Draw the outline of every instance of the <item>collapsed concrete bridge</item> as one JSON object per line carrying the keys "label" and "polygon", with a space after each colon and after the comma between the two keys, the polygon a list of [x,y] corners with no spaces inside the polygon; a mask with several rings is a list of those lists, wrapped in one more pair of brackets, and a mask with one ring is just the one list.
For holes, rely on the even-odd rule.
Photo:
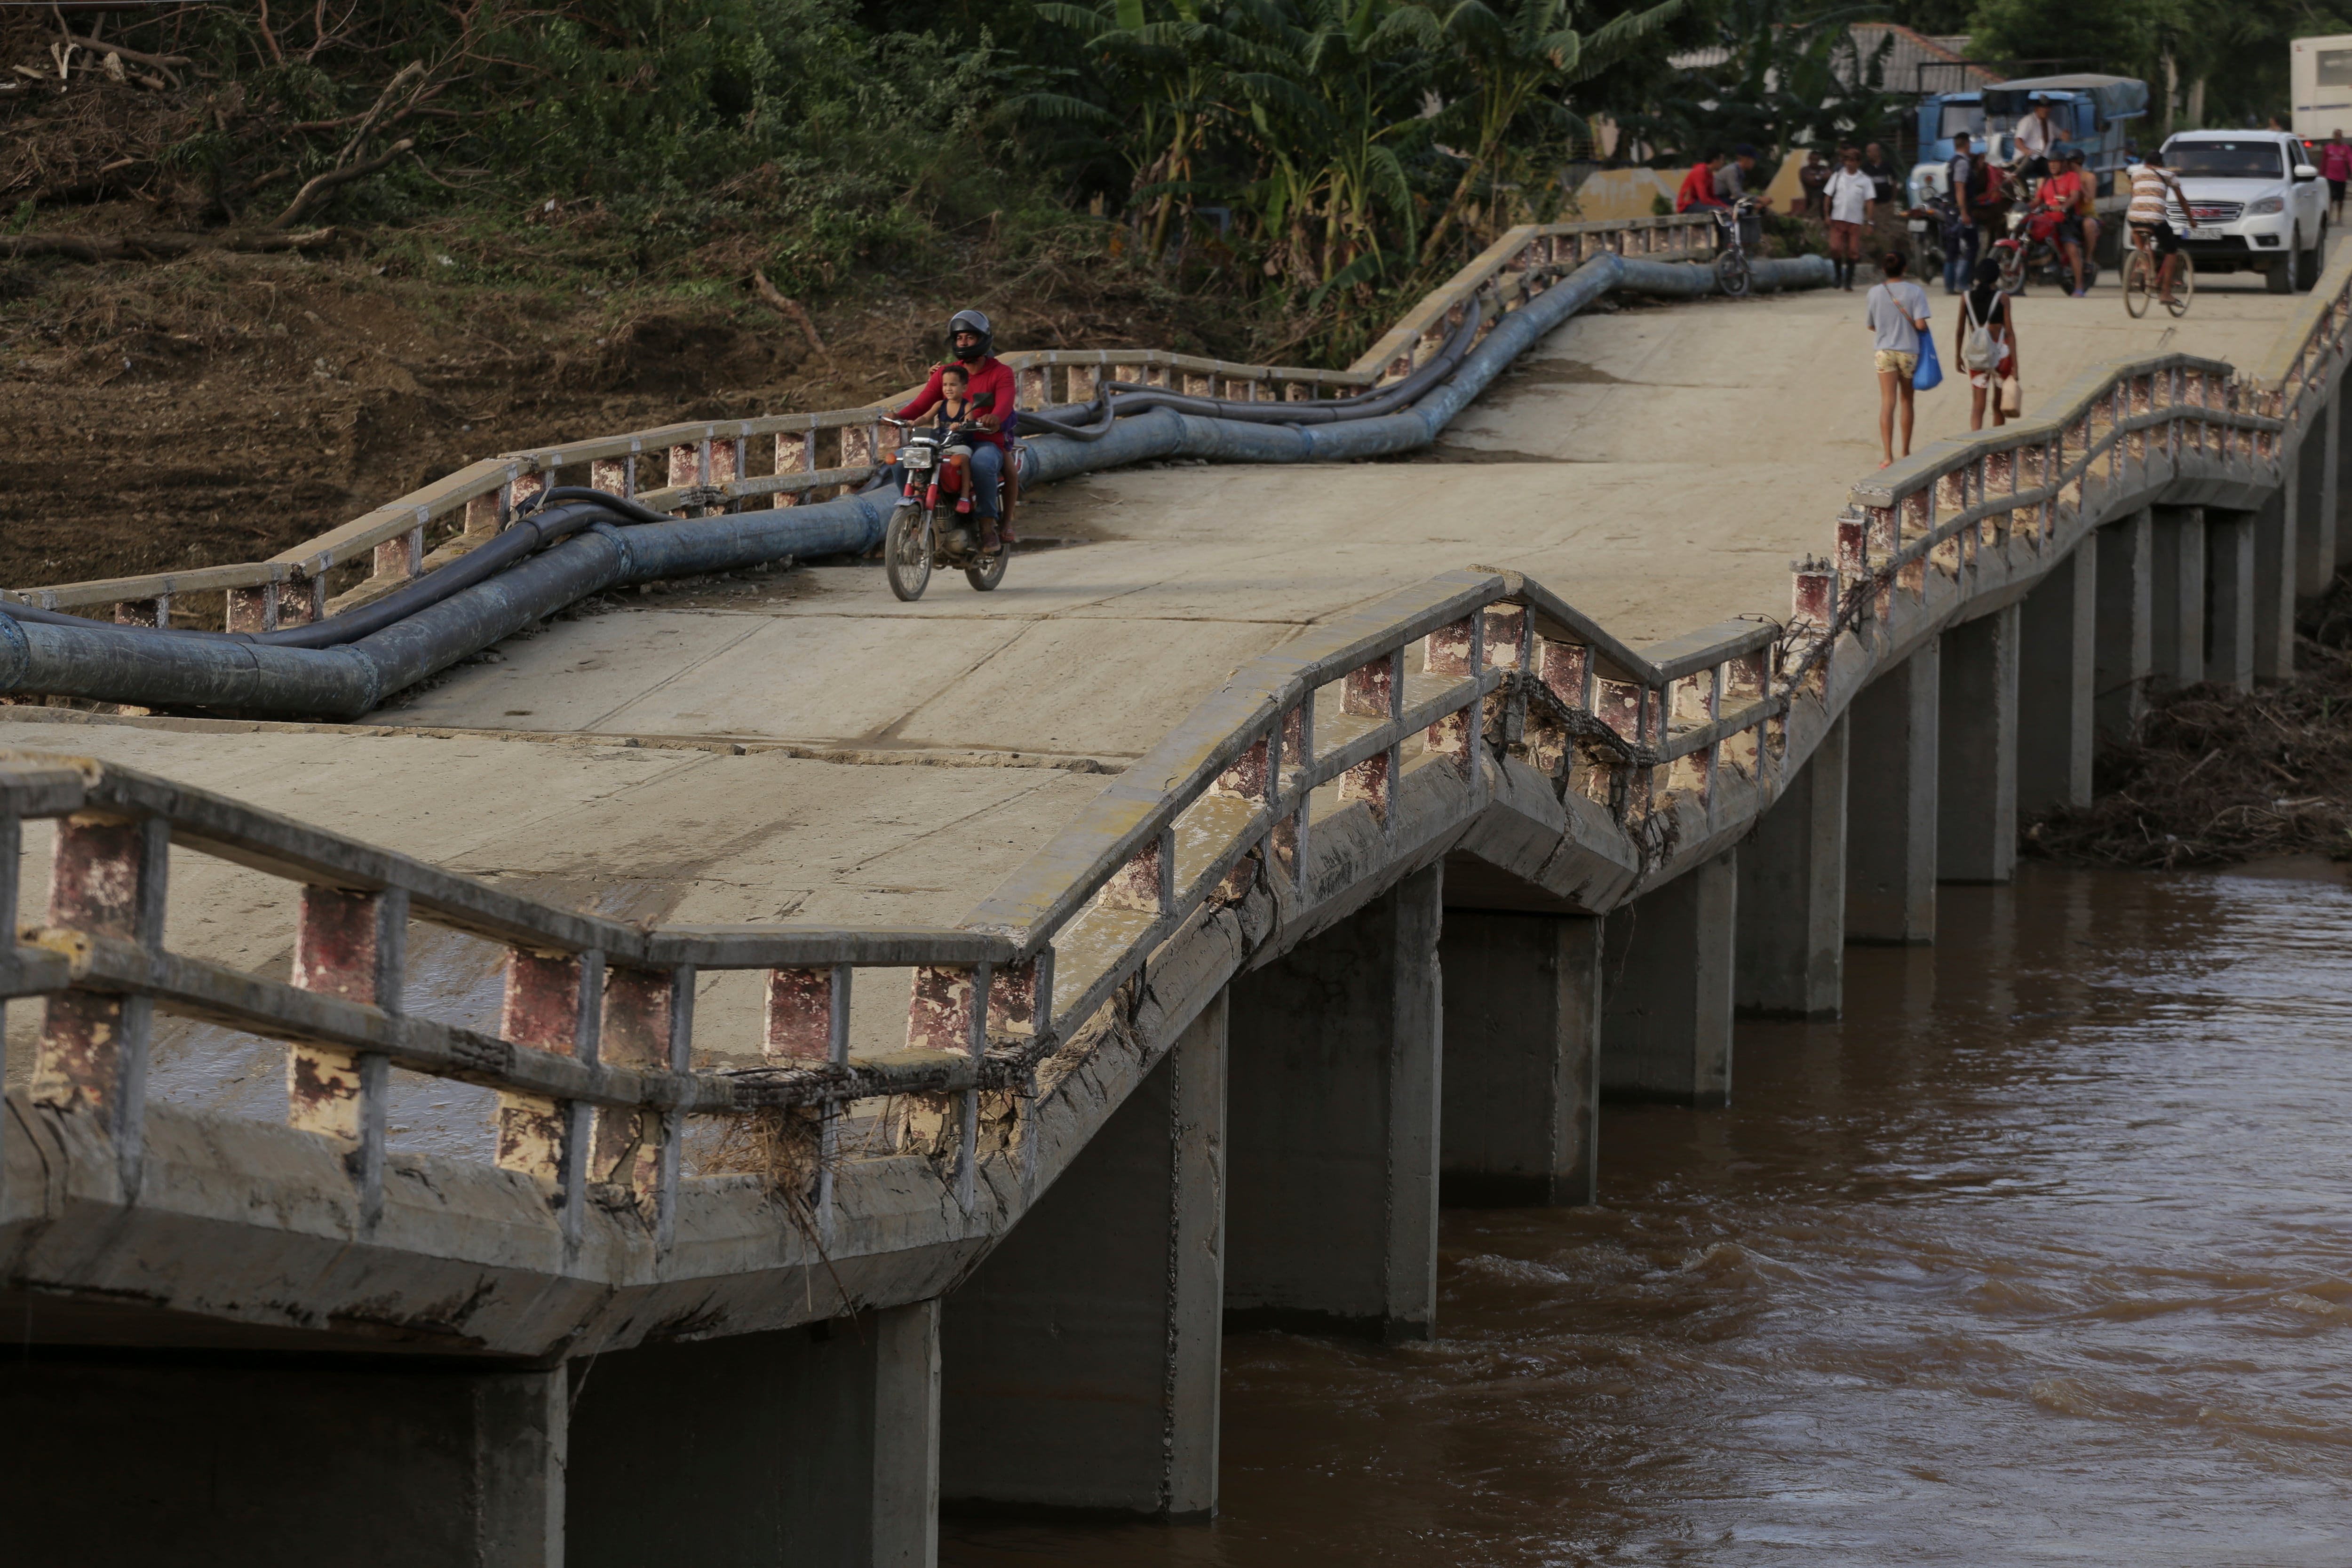
{"label": "collapsed concrete bridge", "polygon": [[[190,1561],[313,1556],[322,1537],[356,1560],[928,1562],[937,1499],[1199,1517],[1214,1508],[1219,1335],[1265,1322],[1404,1340],[1435,1332],[1439,1205],[1589,1199],[1601,1094],[1719,1104],[1731,1094],[1734,1014],[1833,1012],[1845,942],[1931,941],[1937,880],[2005,879],[2019,811],[2086,794],[2092,742],[2161,681],[2284,676],[2295,596],[2333,572],[2349,266],[2233,363],[2165,349],[2088,366],[2023,424],[1938,446],[1853,489],[1844,517],[1811,521],[1788,615],[1627,641],[1622,626],[1709,604],[1710,587],[1649,541],[1658,605],[1611,601],[1604,553],[1571,541],[1565,576],[1456,569],[1399,589],[1392,539],[1353,575],[1262,568],[1318,607],[1305,625],[1184,618],[1232,585],[1231,555],[1165,587],[1163,606],[1023,617],[1012,641],[974,640],[971,602],[934,599],[903,616],[820,594],[782,619],[835,621],[872,677],[926,686],[908,716],[794,734],[774,626],[572,623],[362,726],[277,725],[8,709],[23,743],[0,777],[0,891],[26,906],[0,994],[18,996],[0,1180],[1,1305],[39,1348],[7,1381],[20,1471],[53,1478],[36,1553],[110,1562],[171,1529]],[[1112,540],[1033,556],[1046,595],[1102,606]],[[1004,672],[1040,637],[1066,657],[1053,709],[979,696]],[[1358,516],[1407,469],[1293,476]],[[1236,476],[1160,470],[1170,507],[1228,505]],[[919,718],[948,670],[989,734]],[[1513,494],[1489,464],[1429,472]],[[1507,406],[1473,439],[1516,440]]]}

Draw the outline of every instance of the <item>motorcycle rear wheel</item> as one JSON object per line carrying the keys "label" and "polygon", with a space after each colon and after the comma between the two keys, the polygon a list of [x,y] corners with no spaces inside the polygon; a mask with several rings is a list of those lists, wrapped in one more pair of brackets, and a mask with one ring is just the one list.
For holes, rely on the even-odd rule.
{"label": "motorcycle rear wheel", "polygon": [[1010,546],[1002,545],[993,553],[982,553],[974,563],[964,568],[967,580],[974,590],[983,592],[992,591],[1001,584],[1004,576],[1011,552]]}
{"label": "motorcycle rear wheel", "polygon": [[884,559],[887,578],[896,597],[903,602],[918,601],[927,587],[932,569],[933,540],[933,517],[929,510],[910,504],[894,509],[886,535]]}

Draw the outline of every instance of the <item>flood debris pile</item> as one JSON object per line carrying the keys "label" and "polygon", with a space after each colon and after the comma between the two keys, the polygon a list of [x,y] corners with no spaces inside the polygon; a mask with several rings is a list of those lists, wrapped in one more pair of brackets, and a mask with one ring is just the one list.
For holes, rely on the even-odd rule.
{"label": "flood debris pile", "polygon": [[2095,801],[2088,808],[2060,810],[2032,824],[2023,835],[2025,851],[2073,863],[2153,868],[2222,865],[2274,856],[2319,853],[2352,859],[2352,576],[2339,575],[2326,596],[2305,607],[2298,618],[2296,680],[2247,693],[2209,682],[2158,696],[2130,741],[2104,748],[2096,762]]}

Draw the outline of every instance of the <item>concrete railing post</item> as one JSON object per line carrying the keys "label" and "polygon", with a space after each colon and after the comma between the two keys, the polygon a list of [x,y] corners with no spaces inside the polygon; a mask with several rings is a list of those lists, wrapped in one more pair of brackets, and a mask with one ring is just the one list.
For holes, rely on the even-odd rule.
{"label": "concrete railing post", "polygon": [[2207,543],[2204,513],[2200,508],[2155,508],[2151,637],[2152,689],[2179,689],[2204,679]]}
{"label": "concrete railing post", "polygon": [[1843,716],[1828,729],[1811,757],[1786,782],[1780,795],[1739,848],[1735,999],[1738,1011],[1761,1016],[1829,1019],[1842,1011],[1848,797],[1848,721]]}
{"label": "concrete railing post", "polygon": [[2145,510],[2099,531],[2095,715],[2099,740],[2112,743],[2129,738],[2145,711],[2153,668],[2152,644],[2154,526],[2151,511]]}
{"label": "concrete railing post", "polygon": [[1940,881],[2001,884],[2011,880],[2018,849],[2018,784],[2017,779],[2020,608],[2013,605],[1947,630],[1940,640],[1937,873]]}
{"label": "concrete railing post", "polygon": [[1938,645],[1931,640],[1863,689],[1850,708],[1846,934],[1848,943],[1923,945],[1934,941],[1936,910],[1940,658]]}
{"label": "concrete railing post", "polygon": [[1597,917],[1448,909],[1441,944],[1445,1050],[1440,1168],[1444,1202],[1449,1205],[1580,1205],[1594,1201],[1601,994],[1601,920]]}
{"label": "concrete railing post", "polygon": [[2257,514],[2250,511],[2223,511],[2206,509],[2207,563],[2207,626],[2205,679],[2251,692],[2256,679]]}
{"label": "concrete railing post", "polygon": [[[631,1568],[646,1563],[837,1563],[848,1568],[929,1568],[936,1563],[940,1369],[939,1301],[929,1300],[804,1327],[603,1352],[582,1376],[569,1435],[569,1568]],[[996,1439],[1017,1447],[1027,1434],[1006,1430]],[[648,1443],[647,1432],[667,1429],[673,1439]]]}
{"label": "concrete railing post", "polygon": [[[70,989],[49,995],[29,1084],[34,1104],[94,1116],[112,1138],[125,1194],[138,1189],[143,1149],[143,1117],[153,1016],[152,997]],[[163,934],[169,854],[169,825],[159,816],[135,820],[83,813],[58,822],[53,854],[47,921],[51,925],[137,942],[152,950],[160,948]]]}
{"label": "concrete railing post", "polygon": [[[599,1058],[604,974],[603,953],[547,954],[517,948],[509,952],[499,1035],[512,1043],[594,1064]],[[583,1214],[593,1107],[500,1090],[495,1120],[497,1164],[551,1184],[561,1196],[563,1234],[570,1242],[579,1238]]]}
{"label": "concrete railing post", "polygon": [[1728,1104],[1731,1091],[1738,879],[1736,853],[1728,852],[1691,868],[1606,917],[1601,1094],[1607,1099],[1719,1107]]}
{"label": "concrete railing post", "polygon": [[969,1280],[943,1300],[940,1489],[946,1499],[1206,1521],[1215,1510],[1223,1273],[1226,1000],[1221,992]]}
{"label": "concrete railing post", "polygon": [[1439,989],[1442,870],[1435,866],[1413,874],[1358,912],[1231,985],[1226,1326],[1289,1326],[1372,1333],[1391,1342],[1430,1338],[1434,1321],[1442,1013]]}
{"label": "concrete railing post", "polygon": [[2084,537],[2071,555],[2058,563],[2021,603],[2017,777],[2021,817],[2035,817],[2060,807],[2087,805],[2092,796],[2098,542],[2095,534]]}
{"label": "concrete railing post", "polygon": [[[291,973],[296,987],[401,1014],[409,900],[404,890],[354,894],[320,886],[303,888]],[[288,1058],[288,1122],[298,1129],[352,1142],[352,1174],[359,1190],[362,1227],[371,1229],[381,1216],[390,1058],[378,1052],[355,1053],[294,1044]]]}
{"label": "concrete railing post", "polygon": [[2352,425],[2352,399],[2340,381],[2329,417],[2336,429],[2332,437],[2336,455],[2330,469],[2328,524],[2334,547],[2332,568],[2352,562],[2352,521],[2343,515],[2352,504],[2352,487],[2342,483],[2341,468],[2343,454],[2352,441],[2352,432],[2345,427]]}

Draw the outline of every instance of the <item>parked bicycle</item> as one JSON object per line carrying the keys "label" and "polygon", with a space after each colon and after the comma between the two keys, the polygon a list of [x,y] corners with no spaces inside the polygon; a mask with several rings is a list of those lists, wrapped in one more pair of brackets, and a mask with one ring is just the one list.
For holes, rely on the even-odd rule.
{"label": "parked bicycle", "polygon": [[1723,294],[1732,299],[1746,296],[1753,278],[1745,231],[1752,215],[1758,208],[1756,198],[1742,196],[1731,208],[1710,208],[1718,230],[1718,251],[1715,263],[1716,279]]}

